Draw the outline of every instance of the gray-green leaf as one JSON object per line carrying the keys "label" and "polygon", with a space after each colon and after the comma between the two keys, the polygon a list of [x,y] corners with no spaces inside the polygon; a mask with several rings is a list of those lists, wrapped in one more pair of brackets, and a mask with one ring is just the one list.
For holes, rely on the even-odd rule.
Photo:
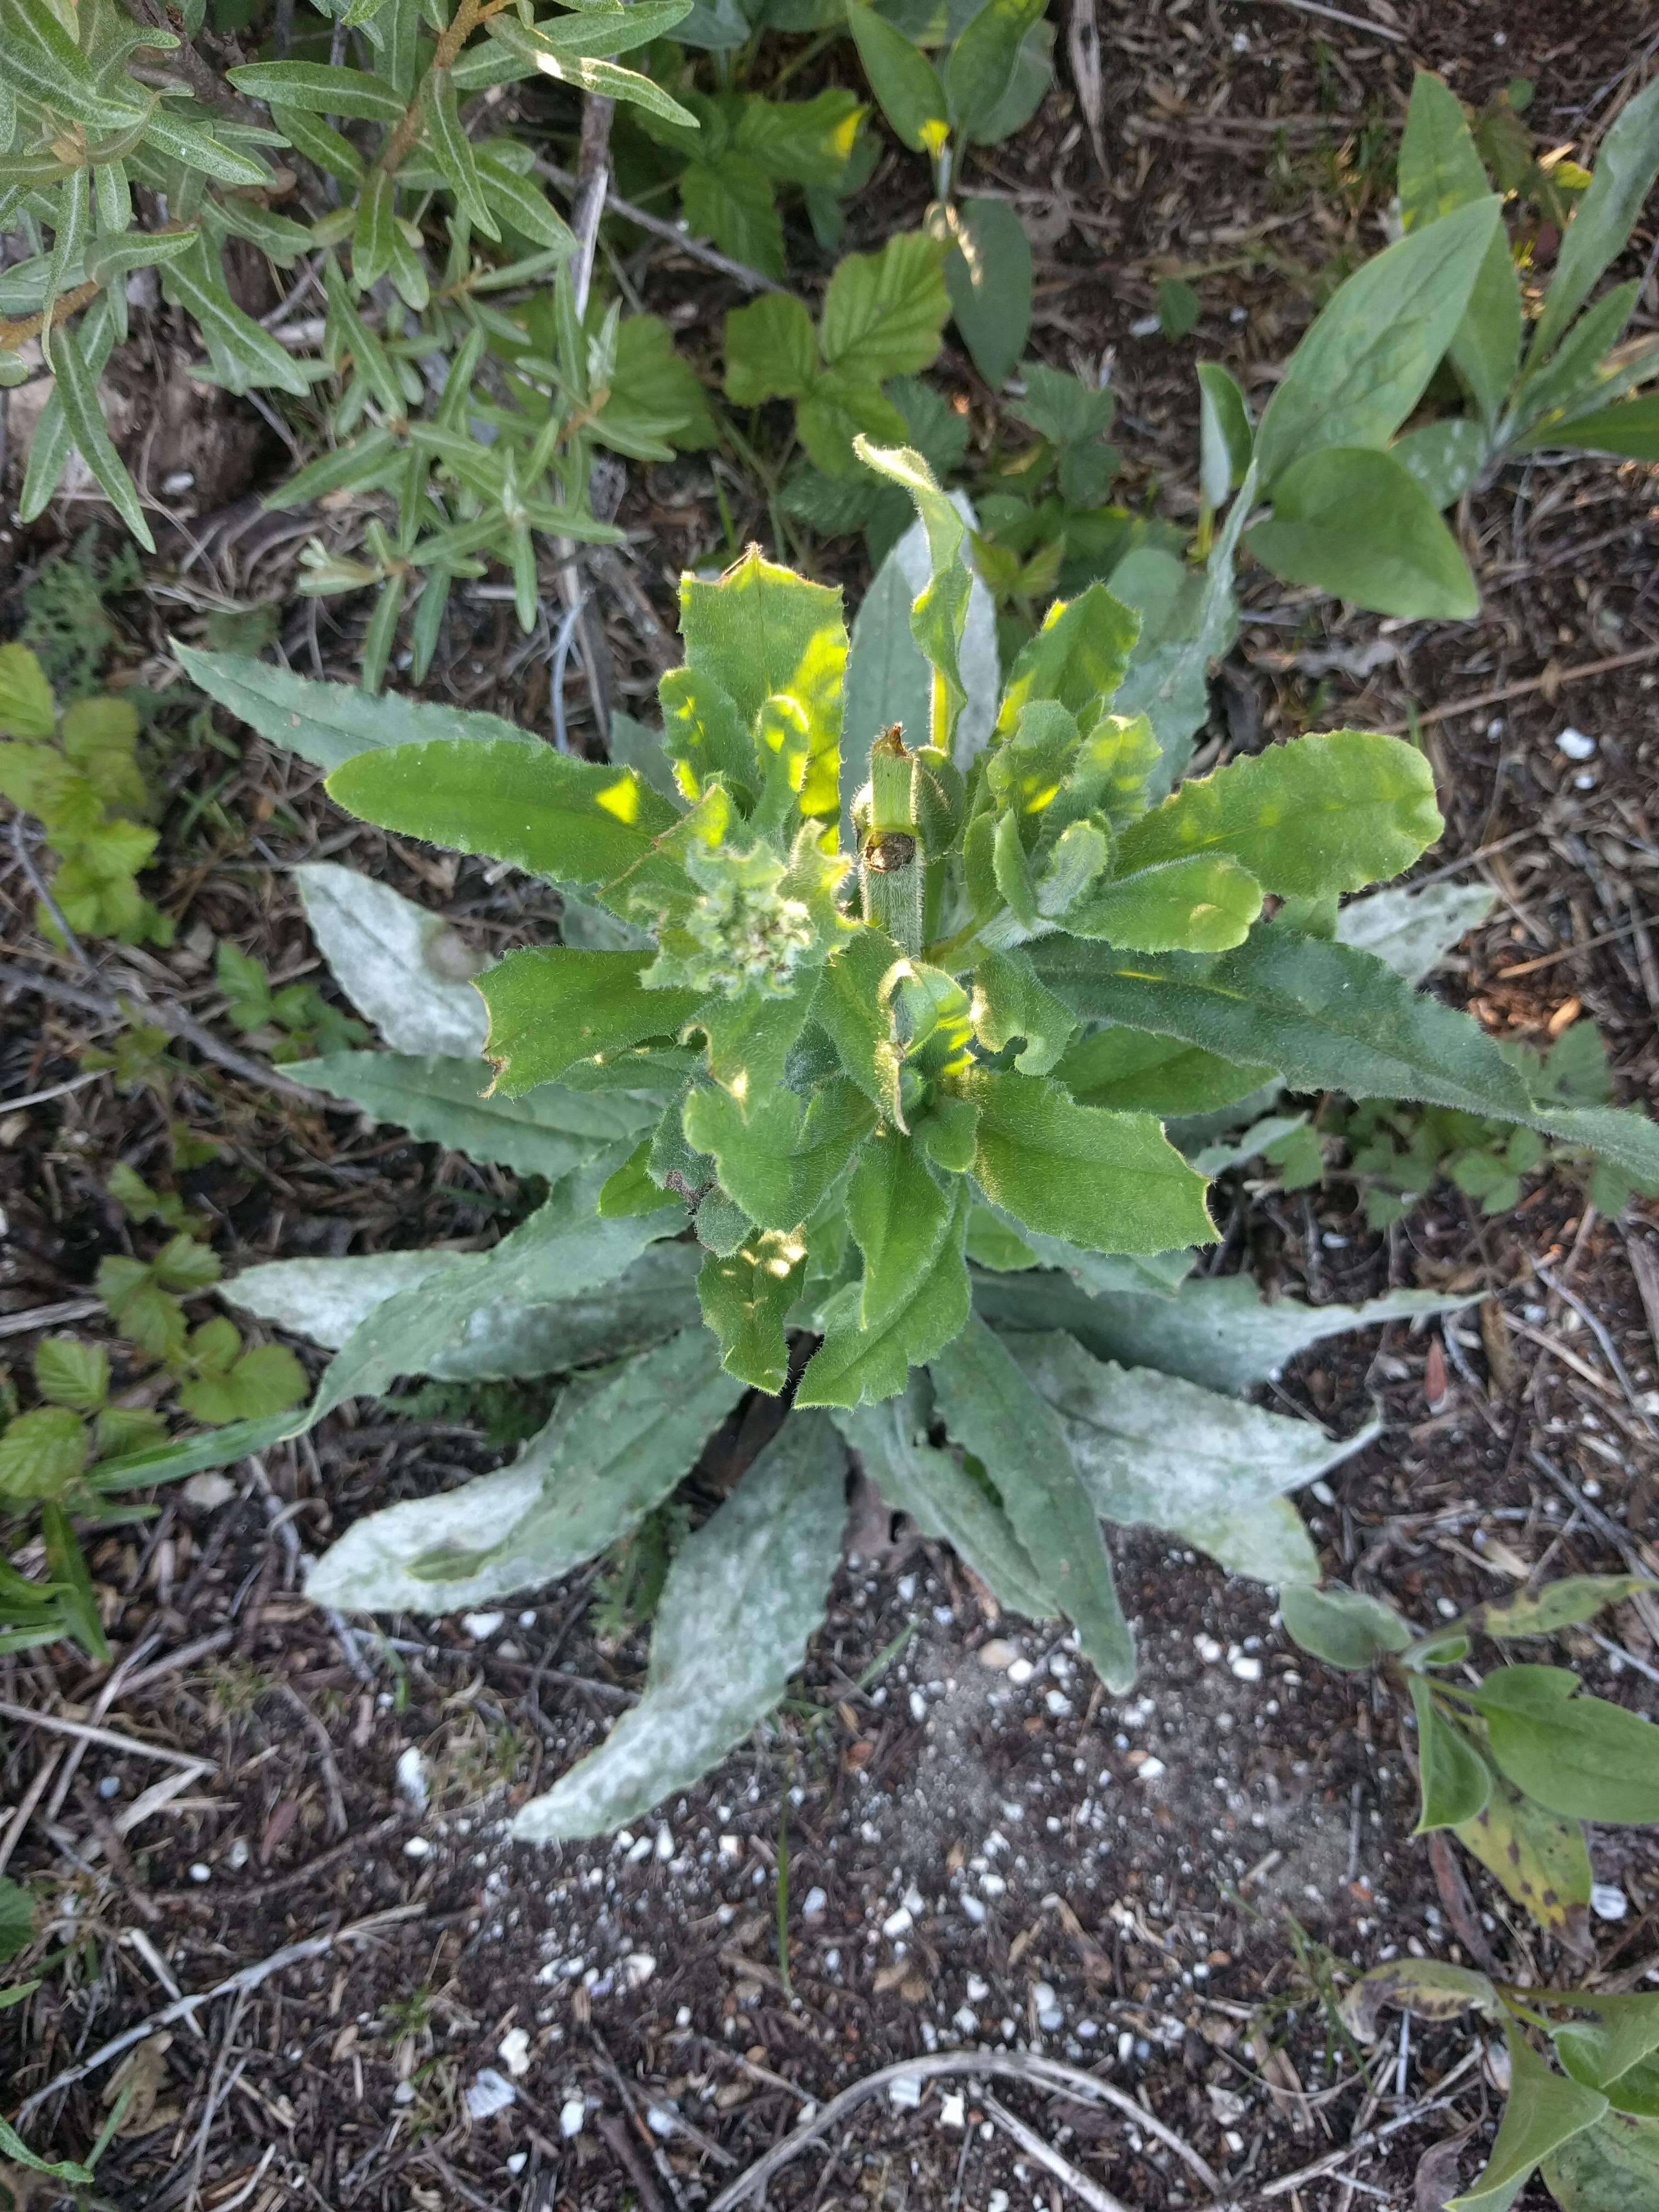
{"label": "gray-green leaf", "polygon": [[545,1841],[594,1835],[636,1819],[673,1792],[688,1788],[763,1720],[781,1698],[823,1614],[845,1523],[845,1454],[831,1424],[821,1416],[794,1414],[758,1457],[724,1504],[682,1547],[670,1571],[659,1610],[644,1694],[600,1747],[518,1814],[512,1832],[520,1841]]}
{"label": "gray-green leaf", "polygon": [[483,1002],[470,979],[477,965],[467,948],[442,917],[416,905],[375,878],[333,862],[303,863],[293,871],[312,930],[331,971],[351,1001],[398,1054],[477,1058],[480,1076],[486,1072],[481,1057],[489,1025]]}

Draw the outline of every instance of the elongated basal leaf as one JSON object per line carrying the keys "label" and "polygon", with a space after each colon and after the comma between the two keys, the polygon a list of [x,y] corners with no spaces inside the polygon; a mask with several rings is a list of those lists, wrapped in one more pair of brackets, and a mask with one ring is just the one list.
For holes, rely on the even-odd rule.
{"label": "elongated basal leaf", "polygon": [[582,761],[553,750],[522,743],[449,739],[361,752],[332,771],[327,787],[337,804],[385,828],[513,863],[556,881],[591,885],[610,881],[650,854],[655,838],[679,818],[674,808],[630,769]]}
{"label": "elongated basal leaf", "polygon": [[1000,1341],[980,1322],[975,1321],[932,1363],[931,1372],[940,1409],[952,1438],[975,1456],[1000,1495],[1011,1524],[1052,1599],[1076,1624],[1082,1648],[1109,1689],[1121,1693],[1133,1685],[1136,1669],[1134,1640],[1120,1606],[1096,1506],[1079,1477],[1061,1424]]}
{"label": "elongated basal leaf", "polygon": [[210,698],[262,736],[329,772],[359,753],[372,749],[459,738],[512,741],[532,748],[536,741],[497,716],[435,704],[394,694],[371,696],[356,685],[318,682],[244,655],[203,651],[172,639],[169,647],[193,683]]}
{"label": "elongated basal leaf", "polygon": [[1638,1180],[1659,1176],[1659,1128],[1638,1112],[1604,1109],[1562,1109],[1533,1100],[1523,1076],[1471,1018],[1415,990],[1382,961],[1344,945],[1309,938],[1278,921],[1257,927],[1243,947],[1212,959],[1176,954],[1104,959],[1093,949],[1054,938],[1031,947],[1032,964],[1048,986],[1079,1014],[1172,1035],[1236,1060],[1268,1059],[1296,1089],[1341,1091],[1355,1097],[1416,1098],[1539,1128],[1593,1150]]}
{"label": "elongated basal leaf", "polygon": [[341,1609],[445,1612],[547,1584],[620,1540],[678,1484],[742,1392],[743,1384],[721,1371],[713,1340],[696,1327],[628,1361],[608,1382],[573,1393],[510,1467],[438,1498],[398,1504],[359,1520],[313,1567],[306,1589],[315,1602]]}
{"label": "elongated basal leaf", "polygon": [[645,1692],[604,1744],[518,1814],[512,1832],[520,1841],[547,1841],[599,1834],[639,1817],[671,1794],[690,1786],[770,1711],[781,1697],[823,1613],[845,1522],[845,1455],[833,1428],[824,1418],[795,1414],[755,1462],[726,1504],[683,1547],[672,1566],[659,1608]]}

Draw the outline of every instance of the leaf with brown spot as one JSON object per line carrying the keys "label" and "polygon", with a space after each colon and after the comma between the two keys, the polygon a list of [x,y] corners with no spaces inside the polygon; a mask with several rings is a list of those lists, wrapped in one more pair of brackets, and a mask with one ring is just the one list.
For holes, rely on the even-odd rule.
{"label": "leaf with brown spot", "polygon": [[1582,1958],[1594,1955],[1588,1919],[1593,1875],[1582,1822],[1551,1812],[1523,1795],[1495,1772],[1491,1796],[1480,1814],[1453,1829],[1457,1839],[1497,1879],[1504,1890],[1540,1926]]}
{"label": "leaf with brown spot", "polygon": [[1374,1969],[1361,1978],[1344,1997],[1341,2008],[1345,2021],[1358,2040],[1368,2044],[1376,2039],[1381,2013],[1386,2007],[1396,2007],[1419,2018],[1438,2021],[1454,2019],[1473,2006],[1492,2019],[1501,2017],[1502,2006],[1493,1983],[1484,1974],[1443,1962],[1405,1958]]}
{"label": "leaf with brown spot", "polygon": [[1419,2160],[1415,2173],[1413,2189],[1413,2212],[1443,2212],[1459,2187],[1461,2155],[1473,2131],[1467,2130],[1432,2146]]}

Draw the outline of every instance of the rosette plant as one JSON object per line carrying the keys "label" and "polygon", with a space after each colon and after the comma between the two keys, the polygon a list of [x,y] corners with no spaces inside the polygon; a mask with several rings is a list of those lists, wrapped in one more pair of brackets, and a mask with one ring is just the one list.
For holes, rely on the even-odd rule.
{"label": "rosette plant", "polygon": [[[713,1765],[776,1703],[823,1609],[842,1541],[848,1444],[892,1506],[953,1545],[1002,1605],[1069,1620],[1107,1686],[1126,1688],[1134,1665],[1101,1522],[1154,1524],[1273,1583],[1316,1579],[1318,1563],[1286,1492],[1352,1448],[1237,1395],[1321,1334],[1446,1302],[1406,1292],[1360,1310],[1262,1306],[1248,1282],[1192,1277],[1194,1250],[1215,1242],[1204,1181],[1163,1125],[1235,1103],[1271,1082],[1431,1098],[1576,1136],[1651,1170],[1659,1137],[1639,1116],[1543,1103],[1475,1024],[1413,988],[1429,959],[1360,951],[1338,900],[1410,866],[1441,830],[1428,763],[1397,738],[1352,730],[1304,737],[1178,785],[1152,720],[1115,709],[1136,644],[1138,618],[1097,585],[1051,611],[992,700],[968,703],[961,663],[970,588],[960,517],[912,453],[865,447],[865,459],[915,495],[931,561],[905,636],[860,633],[887,671],[849,665],[838,593],[748,555],[720,580],[683,581],[684,665],[663,678],[661,745],[632,726],[629,764],[577,759],[496,722],[179,648],[195,681],[263,732],[328,769],[331,796],[368,821],[523,868],[562,889],[565,942],[521,946],[466,985],[434,945],[441,925],[368,880],[328,866],[303,872],[312,922],[361,1011],[380,1020],[392,1053],[338,1054],[292,1072],[388,1121],[549,1180],[547,1200],[491,1250],[276,1262],[229,1285],[232,1300],[337,1347],[305,1419],[410,1374],[570,1376],[550,1425],[512,1465],[441,1498],[392,1506],[351,1528],[315,1568],[311,1592],[331,1606],[443,1610],[542,1583],[612,1545],[671,1495],[750,1391],[789,1397],[793,1410],[670,1568],[644,1696],[604,1745],[518,1816],[521,1836],[587,1834],[636,1816]],[[282,1418],[131,1468],[135,1483],[293,1431]],[[926,727],[858,726],[845,702],[909,695],[923,671]],[[1226,544],[1206,588],[1226,594]]]}

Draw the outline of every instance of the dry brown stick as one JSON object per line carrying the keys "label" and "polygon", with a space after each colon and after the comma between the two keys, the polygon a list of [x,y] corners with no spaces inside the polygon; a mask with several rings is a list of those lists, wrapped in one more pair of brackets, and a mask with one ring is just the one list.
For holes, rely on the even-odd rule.
{"label": "dry brown stick", "polygon": [[149,1758],[174,1765],[204,1771],[204,1762],[194,1757],[62,1716],[39,1711],[0,1700],[0,1718],[93,1743],[124,1754]]}
{"label": "dry brown stick", "polygon": [[962,2051],[922,2056],[883,2068],[837,2094],[726,2188],[708,2209],[708,2212],[732,2212],[811,2143],[820,2139],[863,2102],[900,2079],[923,2080],[957,2075],[1002,2076],[1058,2094],[1108,2103],[1175,2152],[1212,2193],[1215,2201],[1202,2212],[1237,2212],[1239,2200],[1227,2196],[1223,2182],[1202,2156],[1156,2115],[1114,2085],[1096,2075],[1036,2053],[981,2051]]}
{"label": "dry brown stick", "polygon": [[[172,1001],[152,999],[137,978],[124,973],[114,979],[131,998],[137,1012],[191,1045],[228,1072],[298,1102],[313,1105],[325,1103],[325,1096],[223,1044],[213,1033]],[[0,986],[26,989],[53,1003],[114,1022],[131,1018],[118,1000],[100,994],[59,982],[14,963],[0,961]]]}
{"label": "dry brown stick", "polygon": [[[608,210],[632,225],[679,248],[690,257],[731,277],[751,291],[783,292],[787,289],[751,267],[726,255],[709,244],[683,231],[677,224],[611,193],[606,203]],[[578,180],[569,171],[540,158],[532,164],[535,172],[571,195],[578,190]]]}
{"label": "dry brown stick", "polygon": [[278,1972],[320,1955],[339,1944],[368,1937],[393,1924],[425,1915],[426,1905],[417,1903],[385,1910],[346,1927],[299,1941],[231,1975],[205,1991],[185,1995],[127,2029],[59,2073],[23,2102],[14,2124],[25,2125],[46,2101],[107,2064],[159,2030],[224,1997],[254,1990]]}
{"label": "dry brown stick", "polygon": [[1322,3],[1322,0],[1277,0],[1277,3],[1290,7],[1300,12],[1321,17],[1398,44],[1405,44],[1405,33],[1372,19],[1364,18]]}
{"label": "dry brown stick", "polygon": [[[1428,710],[1416,718],[1415,727],[1424,727],[1528,696],[1550,685],[1559,687],[1659,659],[1659,643],[1553,672],[1544,674]],[[1409,722],[1378,726],[1384,734],[1407,734],[1414,725]]]}
{"label": "dry brown stick", "polygon": [[1085,2175],[997,2099],[987,2093],[981,2100],[988,2115],[1018,2145],[1095,2212],[1130,2212],[1125,2202]]}

